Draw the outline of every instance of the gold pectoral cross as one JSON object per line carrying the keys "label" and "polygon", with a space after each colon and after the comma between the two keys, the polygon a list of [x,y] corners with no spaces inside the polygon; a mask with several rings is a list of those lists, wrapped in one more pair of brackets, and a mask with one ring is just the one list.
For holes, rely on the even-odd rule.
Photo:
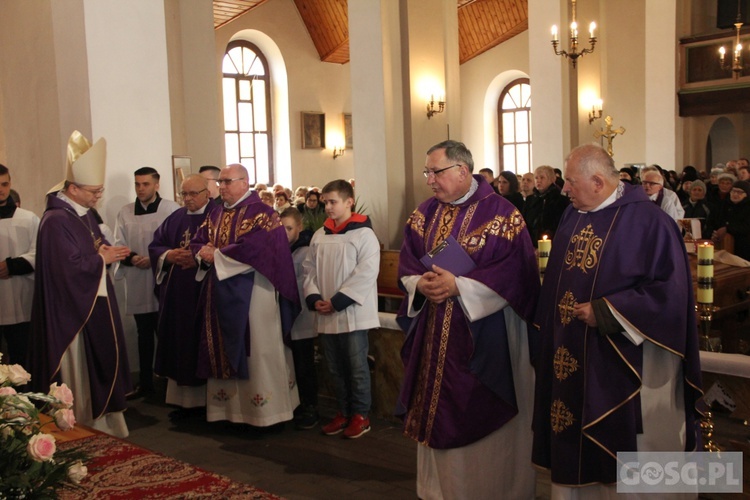
{"label": "gold pectoral cross", "polygon": [[190,243],[191,237],[190,230],[188,227],[183,234],[183,237],[179,245],[181,249],[182,248],[188,248]]}
{"label": "gold pectoral cross", "polygon": [[610,157],[613,157],[613,148],[612,143],[617,134],[623,135],[626,131],[624,127],[619,127],[616,129],[612,129],[612,116],[606,116],[605,120],[606,128],[598,130],[594,133],[594,137],[598,139],[604,136],[607,140],[607,151]]}

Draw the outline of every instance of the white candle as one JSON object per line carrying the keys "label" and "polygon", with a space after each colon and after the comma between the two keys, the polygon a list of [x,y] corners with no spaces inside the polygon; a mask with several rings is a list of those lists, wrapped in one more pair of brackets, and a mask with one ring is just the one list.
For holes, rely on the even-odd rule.
{"label": "white candle", "polygon": [[713,259],[714,253],[714,247],[712,243],[708,241],[702,241],[698,247],[697,254],[698,258],[697,267],[697,280],[698,284],[697,293],[697,301],[700,303],[709,304],[713,303],[714,297],[713,283],[714,271]]}
{"label": "white candle", "polygon": [[552,39],[553,41],[557,41],[558,39],[558,33],[557,26],[555,25],[553,25],[551,31],[552,35]]}
{"label": "white candle", "polygon": [[545,272],[547,265],[551,248],[551,240],[545,235],[542,239],[538,240],[538,264],[541,273]]}
{"label": "white candle", "polygon": [[596,23],[591,21],[589,29],[590,34],[590,38],[594,38],[594,34],[596,26]]}

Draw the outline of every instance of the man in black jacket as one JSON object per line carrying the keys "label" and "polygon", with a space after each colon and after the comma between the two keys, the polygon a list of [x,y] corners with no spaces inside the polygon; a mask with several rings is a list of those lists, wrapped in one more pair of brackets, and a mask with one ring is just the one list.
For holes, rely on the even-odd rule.
{"label": "man in black jacket", "polygon": [[568,198],[562,194],[561,190],[555,183],[555,173],[553,168],[545,165],[535,168],[535,187],[533,195],[527,198],[524,207],[523,214],[535,247],[537,246],[537,241],[545,235],[549,238],[553,237],[561,218],[563,212],[569,203]]}

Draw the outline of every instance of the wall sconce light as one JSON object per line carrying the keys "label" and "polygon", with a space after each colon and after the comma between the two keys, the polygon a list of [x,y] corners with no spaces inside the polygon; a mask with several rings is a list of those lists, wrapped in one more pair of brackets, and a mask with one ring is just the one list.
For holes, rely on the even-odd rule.
{"label": "wall sconce light", "polygon": [[343,147],[334,147],[333,150],[333,157],[334,161],[337,157],[342,156],[343,156],[345,152],[345,148]]}
{"label": "wall sconce light", "polygon": [[588,115],[588,119],[590,124],[597,119],[602,118],[602,106],[603,102],[601,99],[597,99],[592,106],[592,111]]}
{"label": "wall sconce light", "polygon": [[443,112],[445,107],[445,97],[440,98],[437,102],[437,108],[435,105],[434,95],[431,95],[429,103],[427,105],[427,116],[429,120],[434,114]]}

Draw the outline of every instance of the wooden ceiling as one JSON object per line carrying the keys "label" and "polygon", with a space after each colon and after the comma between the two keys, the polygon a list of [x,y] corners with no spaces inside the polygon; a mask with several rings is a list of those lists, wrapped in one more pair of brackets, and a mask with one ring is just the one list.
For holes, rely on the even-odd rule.
{"label": "wooden ceiling", "polygon": [[[528,29],[528,0],[457,0],[459,33],[459,61],[463,63]],[[293,0],[322,61],[343,64],[349,62],[348,25],[347,0]],[[246,12],[264,3],[269,0],[213,0],[214,12],[214,27],[218,28]]]}

